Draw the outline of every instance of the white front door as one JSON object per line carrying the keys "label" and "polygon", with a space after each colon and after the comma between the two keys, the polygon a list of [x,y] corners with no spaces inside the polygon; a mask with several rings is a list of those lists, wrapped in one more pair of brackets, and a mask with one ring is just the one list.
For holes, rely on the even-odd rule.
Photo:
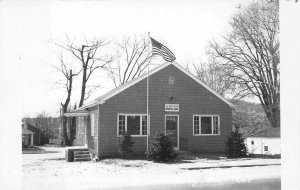
{"label": "white front door", "polygon": [[170,135],[173,145],[175,150],[179,150],[179,115],[165,115],[165,134],[168,135],[166,134]]}

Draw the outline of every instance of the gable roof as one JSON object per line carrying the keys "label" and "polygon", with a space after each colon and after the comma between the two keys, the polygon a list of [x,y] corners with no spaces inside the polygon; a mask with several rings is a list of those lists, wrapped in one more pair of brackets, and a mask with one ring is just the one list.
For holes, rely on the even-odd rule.
{"label": "gable roof", "polygon": [[[122,85],[95,99],[89,103],[81,107],[74,111],[76,111],[83,110],[87,108],[95,106],[99,104],[102,104],[107,100],[123,91],[141,81],[146,78],[147,78],[148,74],[146,73]],[[167,62],[149,71],[149,76],[150,76],[159,71],[172,64],[173,65],[187,75],[200,84],[204,87],[223,101],[231,107],[233,108],[235,104],[233,104],[221,95],[207,85],[195,76],[189,72],[177,63],[175,62]]]}
{"label": "gable roof", "polygon": [[35,133],[28,129],[24,128],[22,128],[22,135],[32,134],[36,134]]}
{"label": "gable roof", "polygon": [[280,139],[280,129],[279,127],[275,128],[271,127],[273,128],[269,128],[261,131],[255,134],[247,136],[248,137],[279,137]]}

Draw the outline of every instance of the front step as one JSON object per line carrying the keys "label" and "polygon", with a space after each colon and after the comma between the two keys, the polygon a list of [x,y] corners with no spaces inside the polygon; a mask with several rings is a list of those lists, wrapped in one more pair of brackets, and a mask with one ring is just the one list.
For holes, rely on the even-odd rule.
{"label": "front step", "polygon": [[74,158],[85,158],[90,157],[90,154],[77,154],[79,155],[74,155]]}
{"label": "front step", "polygon": [[91,160],[90,156],[89,158],[74,158],[74,162],[79,161],[91,161]]}
{"label": "front step", "polygon": [[74,151],[74,159],[75,163],[77,161],[91,161],[91,155],[89,151],[85,150],[83,151]]}
{"label": "front step", "polygon": [[79,155],[86,154],[90,154],[88,150],[82,151],[83,150],[76,151],[78,150],[74,151],[74,155]]}

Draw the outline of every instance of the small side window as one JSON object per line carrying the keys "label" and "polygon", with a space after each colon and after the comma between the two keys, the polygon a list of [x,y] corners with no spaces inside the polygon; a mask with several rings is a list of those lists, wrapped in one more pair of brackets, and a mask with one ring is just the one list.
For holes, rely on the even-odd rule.
{"label": "small side window", "polygon": [[268,146],[264,146],[264,151],[268,151]]}
{"label": "small side window", "polygon": [[174,84],[174,78],[175,77],[171,76],[169,78],[169,84]]}
{"label": "small side window", "polygon": [[251,144],[254,145],[254,141],[251,141]]}

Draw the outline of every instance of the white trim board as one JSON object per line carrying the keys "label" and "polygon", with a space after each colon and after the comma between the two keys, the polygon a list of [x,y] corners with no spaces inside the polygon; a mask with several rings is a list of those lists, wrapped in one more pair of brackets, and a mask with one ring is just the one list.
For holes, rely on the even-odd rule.
{"label": "white trim board", "polygon": [[[79,108],[76,110],[74,111],[80,110],[86,108],[93,107],[93,106],[105,103],[105,101],[118,94],[130,87],[136,84],[144,79],[148,77],[147,73],[121,86],[110,91],[102,96],[99,97],[92,101],[88,104],[83,106],[84,107]],[[235,107],[235,105],[233,104],[221,95],[208,86],[203,82],[200,80],[195,76],[186,70],[176,62],[167,62],[153,69],[149,72],[149,76],[156,73],[157,72],[172,64],[177,68],[187,75],[193,79],[212,93],[222,100],[231,107]]]}
{"label": "white trim board", "polygon": [[65,113],[64,116],[69,117],[73,117],[88,116],[89,114],[89,112],[67,112],[69,113]]}
{"label": "white trim board", "polygon": [[[145,74],[144,74],[137,78],[132,80],[129,82],[119,87],[96,99],[98,101],[105,101],[114,96],[125,90],[130,87],[136,84],[144,79],[148,76],[146,72]],[[149,76],[150,76],[155,73],[170,65],[171,63],[167,62],[167,63],[161,65],[157,67],[150,71],[149,72]]]}

